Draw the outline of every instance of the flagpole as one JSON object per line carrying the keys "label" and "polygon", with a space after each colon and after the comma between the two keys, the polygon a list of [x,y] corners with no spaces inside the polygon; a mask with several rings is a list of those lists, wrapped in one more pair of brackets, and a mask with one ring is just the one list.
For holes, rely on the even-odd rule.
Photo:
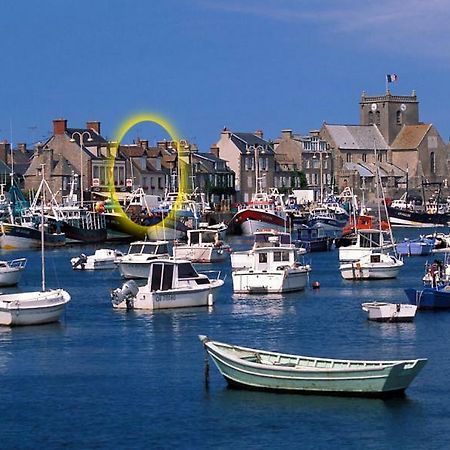
{"label": "flagpole", "polygon": [[385,75],[385,79],[386,93],[387,94],[389,93],[388,82],[388,75]]}

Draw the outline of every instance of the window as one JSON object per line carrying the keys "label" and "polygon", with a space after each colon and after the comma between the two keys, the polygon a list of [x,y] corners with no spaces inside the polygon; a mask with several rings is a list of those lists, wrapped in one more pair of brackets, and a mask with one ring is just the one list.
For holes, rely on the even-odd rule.
{"label": "window", "polygon": [[383,154],[380,152],[378,152],[378,161],[381,162],[382,162],[382,161],[383,157],[382,159]]}
{"label": "window", "polygon": [[166,264],[165,266],[164,264],[164,269],[162,281],[162,290],[167,290],[172,288],[172,283],[174,267],[172,264]]}
{"label": "window", "polygon": [[260,253],[259,256],[259,262],[262,263],[267,263],[267,253]]}
{"label": "window", "polygon": [[247,186],[250,188],[252,188],[253,180],[253,176],[251,175],[250,174],[247,178]]}
{"label": "window", "polygon": [[351,162],[352,160],[351,153],[347,153],[346,156],[346,160],[347,162]]}
{"label": "window", "polygon": [[151,290],[151,291],[155,291],[160,289],[162,271],[163,265],[161,264],[153,264],[152,269]]}
{"label": "window", "polygon": [[367,162],[367,155],[368,154],[364,153],[362,155],[362,160],[363,162]]}
{"label": "window", "polygon": [[373,112],[371,111],[369,111],[368,118],[368,124],[371,125],[374,123]]}
{"label": "window", "polygon": [[275,262],[280,262],[282,259],[282,255],[281,251],[276,251],[278,252],[274,252],[274,258],[273,258]]}
{"label": "window", "polygon": [[435,164],[435,154],[436,153],[432,152],[430,154],[430,171],[431,173],[435,173],[436,169]]}
{"label": "window", "polygon": [[396,113],[396,121],[397,125],[401,125],[402,123],[402,113],[399,109]]}
{"label": "window", "polygon": [[198,274],[190,263],[183,263],[178,265],[178,274],[179,278],[193,278],[198,277]]}
{"label": "window", "polygon": [[380,111],[376,111],[376,125],[380,125],[381,122],[380,117]]}

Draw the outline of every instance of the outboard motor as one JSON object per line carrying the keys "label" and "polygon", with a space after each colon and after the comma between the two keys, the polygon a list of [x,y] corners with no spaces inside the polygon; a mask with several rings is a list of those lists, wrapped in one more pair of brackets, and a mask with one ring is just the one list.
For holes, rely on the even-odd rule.
{"label": "outboard motor", "polygon": [[111,299],[114,306],[118,306],[120,304],[125,301],[126,303],[127,309],[132,309],[134,305],[133,301],[137,294],[139,290],[138,286],[135,281],[131,280],[125,282],[122,287],[111,291]]}
{"label": "outboard motor", "polygon": [[87,256],[83,253],[77,258],[73,258],[72,261],[72,268],[75,269],[79,266],[83,269],[85,268],[85,264],[87,263]]}

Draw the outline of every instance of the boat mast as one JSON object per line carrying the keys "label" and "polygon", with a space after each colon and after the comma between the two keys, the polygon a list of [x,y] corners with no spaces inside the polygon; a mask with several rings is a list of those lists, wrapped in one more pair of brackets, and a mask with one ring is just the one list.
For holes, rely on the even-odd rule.
{"label": "boat mast", "polygon": [[[42,189],[41,208],[41,257],[42,279],[42,291],[45,292],[45,269],[44,246],[44,215],[45,193],[45,189]],[[44,170],[45,164],[41,164],[42,178],[42,184],[44,181]]]}

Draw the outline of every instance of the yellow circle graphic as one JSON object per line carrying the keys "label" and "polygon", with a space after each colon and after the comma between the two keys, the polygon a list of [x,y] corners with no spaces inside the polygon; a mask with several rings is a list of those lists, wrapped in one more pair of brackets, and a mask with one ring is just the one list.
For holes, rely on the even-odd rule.
{"label": "yellow circle graphic", "polygon": [[[148,236],[150,228],[161,228],[162,232],[158,235],[165,235],[165,228],[176,224],[175,218],[176,210],[180,208],[184,192],[186,192],[187,175],[186,165],[180,162],[179,153],[179,145],[180,141],[177,133],[174,127],[165,119],[158,115],[147,113],[141,113],[133,116],[129,118],[121,125],[116,134],[114,144],[111,148],[110,158],[108,164],[108,182],[111,199],[113,203],[113,210],[120,215],[120,221],[121,229],[134,236]],[[127,132],[133,127],[143,122],[147,122],[156,124],[165,130],[169,135],[174,144],[178,160],[178,194],[174,205],[167,216],[163,217],[161,221],[154,225],[147,226],[141,225],[131,220],[124,211],[117,197],[114,179],[114,166],[120,144]]]}

